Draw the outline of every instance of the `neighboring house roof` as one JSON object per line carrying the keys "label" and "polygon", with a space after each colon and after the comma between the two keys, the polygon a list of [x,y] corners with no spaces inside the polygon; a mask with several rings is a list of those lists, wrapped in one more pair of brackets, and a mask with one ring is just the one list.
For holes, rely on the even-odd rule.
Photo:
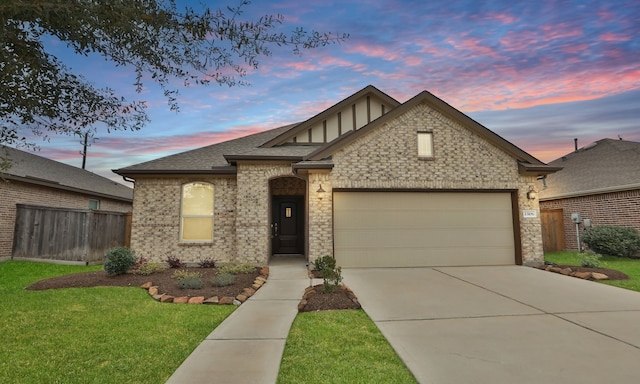
{"label": "neighboring house roof", "polygon": [[58,189],[129,202],[133,200],[133,190],[114,181],[88,171],[10,147],[0,146],[0,153],[4,156],[8,156],[11,163],[10,168],[5,172],[0,172],[0,178],[45,186]]}
{"label": "neighboring house roof", "polygon": [[544,183],[546,187],[541,187],[540,200],[548,200],[560,198],[582,196],[623,190],[640,189],[640,142],[609,139],[602,139],[577,150],[551,162],[550,166],[562,166],[562,170],[552,175],[548,175]]}
{"label": "neighboring house roof", "polygon": [[[379,126],[395,118],[421,103],[425,103],[442,114],[461,124],[473,132],[501,149],[518,161],[520,173],[528,175],[543,175],[555,172],[561,168],[549,166],[517,147],[427,91],[422,92],[408,101],[402,104],[370,85],[311,118],[303,122],[286,126],[177,154],[113,171],[124,176],[131,176],[145,174],[232,174],[236,172],[235,162],[241,160],[283,160],[295,162],[294,169],[326,169],[332,167],[331,156],[335,151]],[[362,99],[366,99],[368,120],[331,141],[323,143],[306,142],[302,143],[296,142],[295,137],[305,131],[316,127],[342,111],[347,111]],[[369,98],[377,100],[382,107],[382,115],[371,115],[369,111]]]}

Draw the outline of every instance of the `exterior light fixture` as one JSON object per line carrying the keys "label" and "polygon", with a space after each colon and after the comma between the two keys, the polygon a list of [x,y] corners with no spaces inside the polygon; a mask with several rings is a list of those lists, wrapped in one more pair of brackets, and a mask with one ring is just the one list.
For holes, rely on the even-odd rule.
{"label": "exterior light fixture", "polygon": [[319,193],[323,193],[326,192],[322,187],[322,186],[320,183],[318,190],[315,192]]}
{"label": "exterior light fixture", "polygon": [[535,200],[537,197],[537,192],[535,191],[533,186],[531,186],[530,185],[529,190],[527,193],[527,198],[530,200]]}

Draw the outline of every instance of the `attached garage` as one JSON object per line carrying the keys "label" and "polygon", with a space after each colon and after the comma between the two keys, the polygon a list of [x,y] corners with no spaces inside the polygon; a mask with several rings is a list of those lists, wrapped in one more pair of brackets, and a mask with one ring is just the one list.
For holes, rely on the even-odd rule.
{"label": "attached garage", "polygon": [[334,236],[334,252],[338,265],[345,267],[406,267],[429,266],[497,265],[516,264],[516,239],[514,229],[514,216],[511,192],[362,192],[340,191],[333,194]]}

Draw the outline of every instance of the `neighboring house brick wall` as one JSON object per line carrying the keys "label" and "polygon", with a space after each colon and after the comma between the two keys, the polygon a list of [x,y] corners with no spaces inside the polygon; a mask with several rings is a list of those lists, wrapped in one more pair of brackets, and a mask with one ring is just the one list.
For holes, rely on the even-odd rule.
{"label": "neighboring house brick wall", "polygon": [[[236,204],[236,198],[237,188],[235,179],[230,177],[188,178],[145,178],[141,177],[136,180],[133,206],[131,248],[135,250],[137,255],[151,260],[160,261],[166,260],[167,256],[173,256],[189,262],[195,262],[207,258],[222,262],[234,261],[237,255],[235,242]],[[205,243],[180,243],[180,228],[181,188],[183,184],[198,181],[211,183],[214,187],[214,233],[213,242]]]}
{"label": "neighboring house brick wall", "polygon": [[[640,189],[634,190],[615,192],[584,196],[542,201],[540,203],[541,209],[563,209],[563,221],[565,244],[567,250],[578,250],[575,224],[571,220],[571,213],[580,213],[582,219],[591,219],[593,226],[606,225],[613,225],[634,227],[640,231]],[[584,228],[582,223],[580,227],[581,232]]]}
{"label": "neighboring house brick wall", "polygon": [[[508,155],[467,129],[424,105],[420,105],[391,122],[364,136],[333,154],[334,169],[327,175],[312,174],[309,178],[310,204],[309,230],[310,236],[310,262],[330,252],[327,245],[333,244],[332,231],[332,188],[437,189],[479,189],[518,190],[518,199],[523,263],[528,264],[539,264],[543,262],[542,239],[539,214],[534,219],[522,219],[522,209],[539,210],[537,200],[527,200],[526,195],[529,185],[535,185],[535,177],[524,177],[519,175],[516,161]],[[416,132],[426,129],[433,132],[435,160],[418,160]],[[328,197],[320,200],[315,192],[320,182]]]}
{"label": "neighboring house brick wall", "polygon": [[0,180],[0,222],[0,259],[11,257],[17,204],[35,205],[53,207],[80,209],[89,209],[89,199],[100,200],[100,210],[120,212],[130,212],[132,208],[130,203],[58,189],[23,182],[15,180]]}

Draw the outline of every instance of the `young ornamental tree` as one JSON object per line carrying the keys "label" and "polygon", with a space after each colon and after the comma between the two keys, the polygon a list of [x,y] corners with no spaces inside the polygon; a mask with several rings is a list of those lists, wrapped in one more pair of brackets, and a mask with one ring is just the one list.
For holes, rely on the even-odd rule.
{"label": "young ornamental tree", "polygon": [[[53,134],[83,134],[101,124],[109,130],[139,130],[147,121],[145,100],[128,100],[108,88],[97,88],[48,51],[44,41],[54,36],[79,55],[99,54],[122,69],[134,71],[136,77],[135,88],[140,93],[144,81],[150,79],[161,87],[172,111],[178,109],[176,84],[216,84],[231,86],[243,84],[248,69],[258,67],[262,58],[270,55],[274,46],[290,46],[296,54],[302,49],[311,49],[344,40],[347,36],[295,28],[291,33],[277,32],[277,27],[285,21],[282,15],[265,15],[256,19],[244,19],[242,11],[251,4],[249,0],[228,0],[240,2],[235,6],[222,6],[218,9],[203,7],[193,9],[191,1],[179,7],[174,0],[16,0],[0,2],[0,144],[35,147],[27,138],[28,129],[38,136]],[[0,163],[6,168],[6,155],[0,152]]]}

